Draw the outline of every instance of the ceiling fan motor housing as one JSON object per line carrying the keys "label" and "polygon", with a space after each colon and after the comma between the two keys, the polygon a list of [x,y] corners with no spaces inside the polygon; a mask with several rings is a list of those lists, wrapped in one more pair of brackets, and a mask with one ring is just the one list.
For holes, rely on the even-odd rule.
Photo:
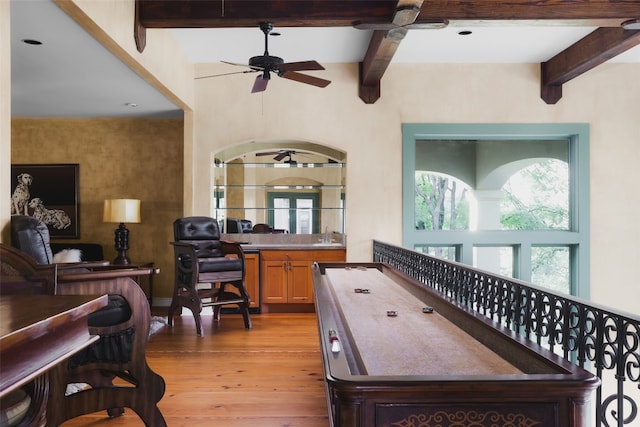
{"label": "ceiling fan motor housing", "polygon": [[249,62],[249,66],[254,69],[257,70],[275,71],[279,68],[277,67],[284,62],[282,58],[275,56],[265,55],[260,56],[255,56],[250,58]]}

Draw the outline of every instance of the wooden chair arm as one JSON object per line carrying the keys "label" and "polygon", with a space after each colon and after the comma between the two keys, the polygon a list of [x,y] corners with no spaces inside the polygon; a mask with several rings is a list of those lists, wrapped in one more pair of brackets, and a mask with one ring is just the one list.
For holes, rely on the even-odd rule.
{"label": "wooden chair arm", "polygon": [[244,252],[242,248],[240,243],[235,241],[221,240],[223,254],[226,255],[232,254],[236,255],[244,260]]}
{"label": "wooden chair arm", "polygon": [[117,269],[111,269],[87,271],[61,272],[58,273],[58,284],[64,283],[112,279],[124,277],[134,277],[150,275],[159,273],[159,268],[119,268]]}
{"label": "wooden chair arm", "polygon": [[101,261],[86,261],[67,263],[57,263],[58,269],[59,271],[63,270],[83,268],[89,269],[108,266],[110,265],[109,261],[105,260]]}

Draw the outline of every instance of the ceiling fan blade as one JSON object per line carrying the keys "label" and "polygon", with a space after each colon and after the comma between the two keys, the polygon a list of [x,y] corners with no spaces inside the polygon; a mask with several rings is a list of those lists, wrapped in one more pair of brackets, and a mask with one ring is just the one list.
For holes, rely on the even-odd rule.
{"label": "ceiling fan blade", "polygon": [[331,81],[300,73],[291,71],[280,74],[280,76],[285,78],[303,83],[312,85],[323,88],[329,85]]}
{"label": "ceiling fan blade", "polygon": [[285,151],[278,153],[274,158],[274,160],[279,161],[280,161],[286,157],[291,155],[291,152]]}
{"label": "ceiling fan blade", "polygon": [[263,152],[255,153],[256,156],[268,156],[281,154],[281,152],[279,151],[275,152]]}
{"label": "ceiling fan blade", "polygon": [[254,84],[252,88],[251,93],[255,93],[265,91],[268,83],[270,79],[264,79],[262,74],[257,76],[254,82]]}
{"label": "ceiling fan blade", "polygon": [[196,77],[193,79],[203,79],[217,77],[229,75],[240,74],[249,73],[260,72],[260,70],[248,70],[244,71],[241,71],[225,73],[220,74],[210,75]]}
{"label": "ceiling fan blade", "polygon": [[248,64],[236,63],[228,61],[221,60],[220,62],[231,65],[237,66],[250,67]]}
{"label": "ceiling fan blade", "polygon": [[278,65],[278,69],[282,72],[293,71],[318,70],[324,70],[325,68],[315,60],[308,61],[295,62],[287,63],[283,63]]}

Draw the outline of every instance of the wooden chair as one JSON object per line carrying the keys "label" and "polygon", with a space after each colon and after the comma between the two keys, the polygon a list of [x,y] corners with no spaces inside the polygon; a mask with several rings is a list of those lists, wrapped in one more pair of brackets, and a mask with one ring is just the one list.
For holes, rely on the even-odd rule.
{"label": "wooden chair", "polygon": [[[6,245],[0,245],[0,257],[2,264],[2,293],[45,293],[61,295],[109,295],[109,305],[89,317],[90,332],[101,337],[99,341],[70,359],[68,363],[54,367],[50,372],[49,400],[47,406],[47,425],[57,425],[70,418],[106,409],[110,416],[122,415],[126,406],[133,409],[148,427],[167,426],[156,404],[164,396],[165,384],[163,378],[150,369],[146,360],[146,348],[151,318],[150,308],[144,292],[132,278],[157,273],[155,269],[137,269],[93,263],[56,264],[53,278],[44,280],[40,277],[50,264],[41,264],[23,251]],[[41,245],[48,245],[49,237],[47,228],[39,221],[12,218],[12,236],[20,235],[20,246],[26,249],[30,242],[34,246],[28,250],[36,254],[50,252],[50,248],[37,248]],[[74,383],[88,384],[92,387],[65,397],[67,385]],[[114,385],[113,380],[117,377],[125,381]]]}
{"label": "wooden chair", "polygon": [[[221,240],[217,221],[213,218],[196,216],[176,219],[173,224],[175,241],[171,243],[174,249],[175,279],[174,292],[168,314],[168,324],[172,326],[174,313],[180,313],[182,307],[188,308],[193,314],[196,324],[196,331],[199,336],[203,336],[201,317],[202,307],[213,307],[215,319],[220,320],[220,308],[225,305],[237,305],[243,315],[246,329],[251,329],[249,310],[250,297],[245,287],[245,256],[240,244]],[[229,289],[229,285],[234,286],[236,293]]]}

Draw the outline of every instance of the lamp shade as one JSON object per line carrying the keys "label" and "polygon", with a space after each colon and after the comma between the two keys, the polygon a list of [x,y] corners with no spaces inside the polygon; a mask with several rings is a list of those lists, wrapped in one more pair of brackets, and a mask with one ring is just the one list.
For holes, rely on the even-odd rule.
{"label": "lamp shade", "polygon": [[140,223],[140,200],[136,199],[111,199],[104,201],[104,205],[103,222],[118,223]]}

